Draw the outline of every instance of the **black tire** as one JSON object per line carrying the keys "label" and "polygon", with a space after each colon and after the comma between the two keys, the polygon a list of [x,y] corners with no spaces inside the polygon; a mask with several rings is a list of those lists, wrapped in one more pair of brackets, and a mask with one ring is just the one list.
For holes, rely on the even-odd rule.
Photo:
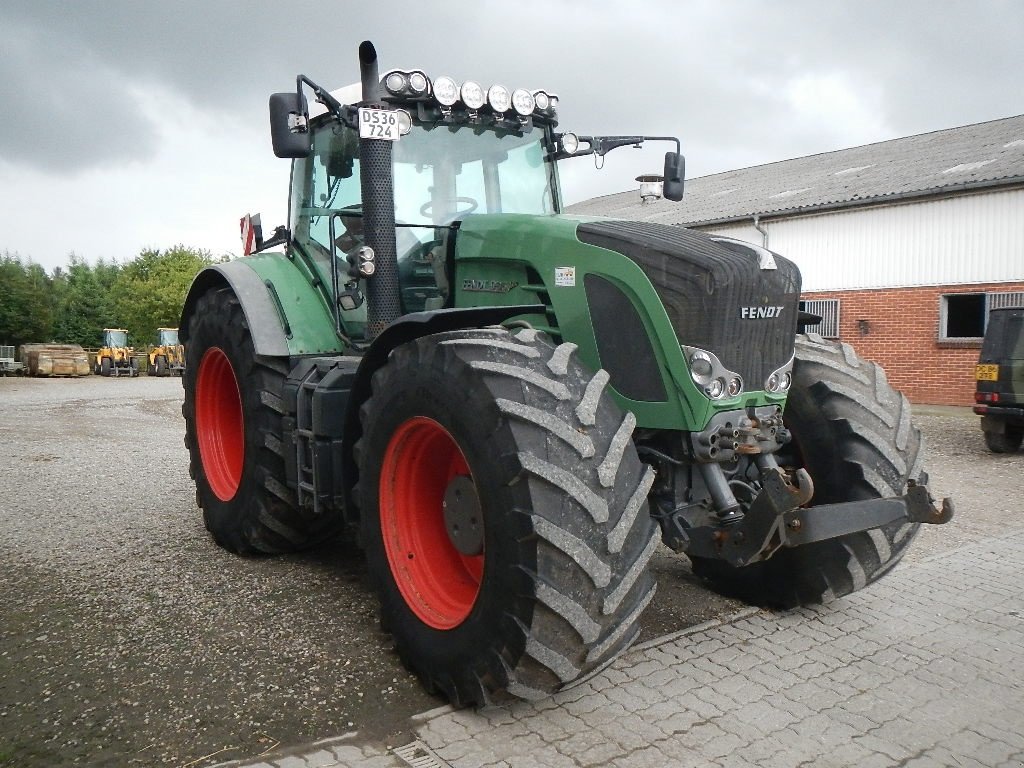
{"label": "black tire", "polygon": [[[190,453],[190,473],[197,486],[197,504],[202,508],[206,527],[220,545],[238,554],[277,553],[299,550],[321,543],[340,529],[340,518],[320,516],[298,506],[295,491],[285,485],[282,392],[288,369],[288,359],[256,356],[250,331],[237,297],[227,288],[209,291],[200,298],[188,320],[190,342],[186,351],[188,363],[183,380],[185,394],[182,411],[186,424],[185,444]],[[222,406],[201,412],[203,397]],[[233,408],[240,414],[237,422],[223,421]],[[204,364],[208,365],[203,384],[199,386]],[[228,455],[235,457],[234,461],[222,458]]]}
{"label": "black tire", "polygon": [[[576,683],[606,665],[634,642],[639,633],[638,619],[656,591],[646,565],[660,542],[646,508],[654,471],[640,464],[631,440],[635,417],[623,414],[604,390],[607,373],[588,374],[573,358],[574,343],[555,347],[532,329],[511,333],[497,328],[433,335],[401,346],[373,377],[373,394],[360,411],[364,434],[357,446],[362,533],[370,575],[382,604],[382,625],[391,632],[402,660],[433,690],[441,690],[455,705],[480,704],[510,696],[534,700]],[[404,503],[394,467],[412,467],[424,477],[433,477],[430,458],[438,452],[422,452],[412,461],[401,436],[429,422],[428,432],[444,435],[464,457],[483,521],[483,565],[475,589],[458,604],[460,611],[435,619],[433,597],[417,591],[421,582],[403,578],[416,596],[411,602],[402,596],[381,529],[394,536],[393,520],[441,519],[441,538],[430,548],[400,537],[390,539],[401,576],[415,573],[406,560],[430,553],[430,564],[449,562],[455,550],[443,526],[441,497],[424,491]],[[404,517],[407,505],[431,512],[429,517]],[[449,471],[448,489],[466,476]]]}
{"label": "black tire", "polygon": [[112,363],[110,357],[103,357],[100,366],[100,374],[107,377],[111,376],[112,372]]}
{"label": "black tire", "polygon": [[155,360],[156,366],[156,376],[163,376],[167,375],[167,361],[166,357],[162,355],[158,355]]}
{"label": "black tire", "polygon": [[986,445],[991,452],[998,453],[1014,453],[1019,450],[1024,439],[1024,430],[1007,426],[1004,433],[985,431],[983,432]]}
{"label": "black tire", "polygon": [[[909,401],[889,385],[882,367],[859,358],[849,345],[828,341],[814,334],[797,337],[794,379],[783,418],[791,431],[797,461],[810,473],[815,489],[812,505],[895,496],[905,494],[908,478],[923,482],[927,479],[921,468],[922,440],[919,430],[911,422]],[[860,589],[887,574],[902,557],[918,530],[919,524],[899,523],[799,547],[779,550],[769,561],[737,569],[717,560],[692,558],[694,571],[718,591],[756,605],[783,608],[827,602]]]}

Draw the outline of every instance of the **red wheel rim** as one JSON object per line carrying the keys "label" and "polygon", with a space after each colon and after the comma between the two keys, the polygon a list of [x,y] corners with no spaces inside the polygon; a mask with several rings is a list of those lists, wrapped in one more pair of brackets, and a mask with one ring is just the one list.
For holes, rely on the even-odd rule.
{"label": "red wheel rim", "polygon": [[484,564],[484,554],[470,556],[461,554],[451,542],[444,522],[443,503],[446,489],[456,475],[472,476],[468,464],[454,438],[437,421],[424,417],[415,417],[404,422],[393,434],[384,455],[379,491],[381,530],[391,573],[406,604],[420,620],[434,629],[445,630],[459,626],[471,612],[480,588]]}
{"label": "red wheel rim", "polygon": [[240,484],[244,455],[244,431],[241,398],[237,381],[230,362],[221,348],[211,347],[205,353],[200,363],[197,379],[195,401],[197,438],[202,466],[209,486],[219,500],[228,501],[234,497]]}

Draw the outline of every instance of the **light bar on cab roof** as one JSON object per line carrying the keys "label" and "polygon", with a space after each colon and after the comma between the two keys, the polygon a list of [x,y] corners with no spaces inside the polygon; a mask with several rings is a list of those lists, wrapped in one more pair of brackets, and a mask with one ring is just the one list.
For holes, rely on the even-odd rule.
{"label": "light bar on cab roof", "polygon": [[523,119],[536,115],[553,116],[558,97],[544,90],[531,90],[520,88],[511,90],[500,84],[495,84],[486,89],[476,81],[468,80],[460,84],[448,75],[441,75],[432,81],[422,70],[393,70],[386,73],[381,81],[383,98],[387,101],[403,100],[424,101],[434,100],[443,108],[450,108],[460,102],[468,109],[475,112],[487,107],[497,115],[513,115]]}

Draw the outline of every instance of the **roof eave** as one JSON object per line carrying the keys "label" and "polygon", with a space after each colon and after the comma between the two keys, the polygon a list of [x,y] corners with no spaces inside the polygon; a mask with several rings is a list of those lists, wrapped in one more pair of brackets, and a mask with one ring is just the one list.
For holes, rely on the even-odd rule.
{"label": "roof eave", "polygon": [[932,197],[944,197],[957,193],[980,191],[998,188],[1011,188],[1024,186],[1024,174],[1002,178],[968,182],[924,189],[808,205],[789,208],[752,211],[743,214],[714,219],[687,221],[679,221],[678,225],[691,227],[702,226],[712,226],[747,221],[756,216],[762,219],[784,218],[789,216],[828,212],[852,208],[871,207]]}

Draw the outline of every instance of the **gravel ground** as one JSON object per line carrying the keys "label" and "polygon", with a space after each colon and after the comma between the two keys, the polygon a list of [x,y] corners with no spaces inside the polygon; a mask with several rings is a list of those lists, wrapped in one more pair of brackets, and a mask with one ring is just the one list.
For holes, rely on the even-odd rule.
{"label": "gravel ground", "polygon": [[[216,548],[203,527],[182,444],[181,389],[178,379],[88,379],[76,380],[0,379],[0,593],[6,605],[0,629],[0,766],[117,765],[175,765],[196,768],[354,730],[376,740],[406,730],[410,716],[444,702],[427,695],[399,663],[377,622],[377,607],[364,579],[362,555],[342,541],[301,556],[241,559]],[[911,561],[1022,524],[1020,514],[1024,455],[994,456],[985,451],[976,419],[965,409],[923,409],[917,420],[929,439],[933,493],[955,497],[959,515],[952,525],[925,530],[908,556]],[[665,551],[652,561],[661,588],[644,621],[646,639],[737,611],[740,604],[712,595],[697,584],[684,559]]]}

